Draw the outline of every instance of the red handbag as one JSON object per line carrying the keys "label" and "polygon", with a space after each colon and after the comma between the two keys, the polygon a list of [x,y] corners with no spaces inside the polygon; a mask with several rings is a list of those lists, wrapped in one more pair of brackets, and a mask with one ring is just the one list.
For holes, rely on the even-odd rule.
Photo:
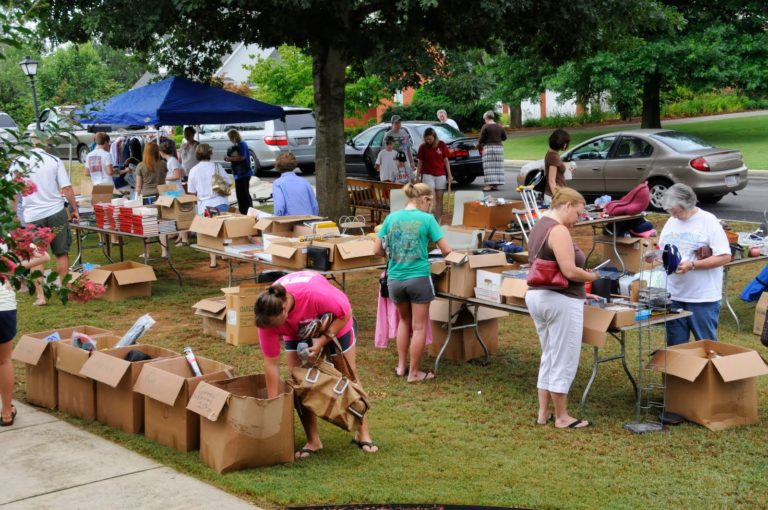
{"label": "red handbag", "polygon": [[560,270],[557,261],[547,260],[536,258],[530,267],[527,278],[528,287],[552,289],[567,289],[570,283]]}

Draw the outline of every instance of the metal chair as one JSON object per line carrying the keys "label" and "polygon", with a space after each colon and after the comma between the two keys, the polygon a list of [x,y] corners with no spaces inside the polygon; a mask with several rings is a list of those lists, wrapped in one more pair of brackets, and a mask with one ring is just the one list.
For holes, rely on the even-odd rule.
{"label": "metal chair", "polygon": [[338,223],[341,228],[341,234],[347,234],[347,230],[352,229],[360,229],[360,235],[365,235],[365,231],[366,221],[364,216],[359,215],[355,216],[341,216]]}

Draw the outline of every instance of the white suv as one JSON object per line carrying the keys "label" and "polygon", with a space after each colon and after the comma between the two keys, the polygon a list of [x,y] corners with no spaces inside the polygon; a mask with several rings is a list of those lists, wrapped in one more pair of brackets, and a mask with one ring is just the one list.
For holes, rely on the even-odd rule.
{"label": "white suv", "polygon": [[198,137],[199,142],[209,144],[213,150],[212,159],[229,170],[231,164],[223,161],[227,151],[231,144],[226,133],[231,129],[237,129],[250,150],[251,165],[257,176],[264,170],[273,168],[278,155],[283,152],[292,152],[296,158],[303,174],[313,173],[315,169],[315,150],[316,126],[314,114],[310,108],[283,107],[286,115],[285,123],[279,119],[261,122],[230,124],[202,125]]}

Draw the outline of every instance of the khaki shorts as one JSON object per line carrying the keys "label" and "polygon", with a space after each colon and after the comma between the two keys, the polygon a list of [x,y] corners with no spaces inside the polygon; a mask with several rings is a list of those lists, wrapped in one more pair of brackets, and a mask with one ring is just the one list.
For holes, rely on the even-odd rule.
{"label": "khaki shorts", "polygon": [[422,174],[421,178],[423,183],[430,187],[431,189],[439,191],[447,189],[447,177],[444,175],[440,176],[436,176],[429,174]]}
{"label": "khaki shorts", "polygon": [[62,208],[59,212],[45,218],[31,222],[34,225],[38,227],[49,227],[56,235],[50,246],[52,253],[56,256],[68,254],[71,246],[72,240],[71,230],[68,225],[68,217],[66,209]]}

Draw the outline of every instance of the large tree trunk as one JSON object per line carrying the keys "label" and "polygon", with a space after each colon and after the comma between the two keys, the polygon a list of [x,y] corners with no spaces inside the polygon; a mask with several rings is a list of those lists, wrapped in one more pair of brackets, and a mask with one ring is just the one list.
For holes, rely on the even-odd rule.
{"label": "large tree trunk", "polygon": [[661,78],[658,72],[646,75],[643,87],[643,96],[642,113],[641,128],[661,128],[660,115],[660,94]]}
{"label": "large tree trunk", "polygon": [[349,198],[346,185],[344,119],[345,80],[346,56],[342,48],[328,47],[314,49],[313,54],[314,97],[316,118],[316,179],[317,195],[321,214],[335,221],[341,216],[349,214]]}
{"label": "large tree trunk", "polygon": [[514,128],[518,128],[522,127],[522,110],[519,101],[510,105],[510,127]]}

